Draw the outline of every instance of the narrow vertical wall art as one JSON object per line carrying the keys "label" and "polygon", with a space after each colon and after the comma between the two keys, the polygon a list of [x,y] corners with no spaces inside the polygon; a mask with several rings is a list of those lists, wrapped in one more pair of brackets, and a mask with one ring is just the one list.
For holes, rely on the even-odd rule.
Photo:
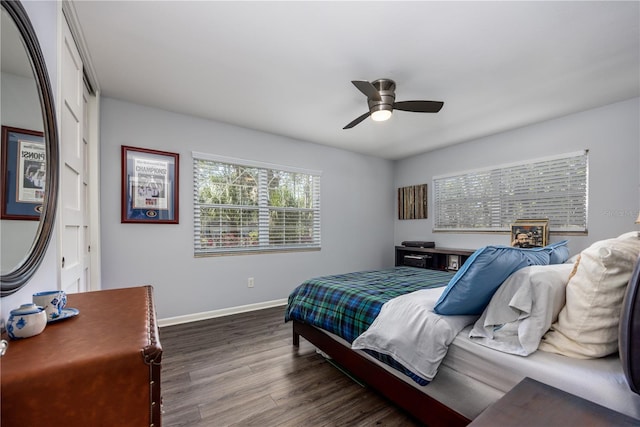
{"label": "narrow vertical wall art", "polygon": [[428,217],[427,212],[427,184],[420,184],[422,185],[417,185],[398,188],[398,219],[402,220],[411,219],[425,219]]}

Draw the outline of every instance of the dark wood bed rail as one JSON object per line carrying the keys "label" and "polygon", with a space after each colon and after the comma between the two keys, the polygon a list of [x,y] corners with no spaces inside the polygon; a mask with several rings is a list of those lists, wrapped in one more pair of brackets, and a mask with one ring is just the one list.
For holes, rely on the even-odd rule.
{"label": "dark wood bed rail", "polygon": [[420,422],[428,426],[445,426],[449,427],[464,426],[470,423],[470,420],[433,398],[424,394],[419,390],[406,383],[360,354],[337,342],[328,335],[309,325],[293,319],[293,346],[299,346],[299,336],[303,337],[332,358],[340,365],[356,377],[406,411]]}

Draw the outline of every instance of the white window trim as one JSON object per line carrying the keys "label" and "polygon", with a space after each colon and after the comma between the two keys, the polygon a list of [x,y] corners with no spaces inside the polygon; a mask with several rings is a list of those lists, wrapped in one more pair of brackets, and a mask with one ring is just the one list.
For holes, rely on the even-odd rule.
{"label": "white window trim", "polygon": [[302,168],[285,165],[252,160],[232,157],[218,155],[207,153],[192,151],[192,158],[195,159],[208,160],[238,165],[243,166],[278,170],[295,173],[300,173],[304,174],[321,176],[323,171]]}

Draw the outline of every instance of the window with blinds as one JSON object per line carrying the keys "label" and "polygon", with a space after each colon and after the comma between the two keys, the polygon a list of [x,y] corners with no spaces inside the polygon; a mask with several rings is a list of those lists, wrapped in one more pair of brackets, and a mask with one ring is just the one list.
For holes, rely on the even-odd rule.
{"label": "window with blinds", "polygon": [[194,178],[194,246],[196,255],[235,253],[245,253],[257,251],[289,251],[320,249],[320,172],[267,164],[252,161],[220,157],[193,152]]}
{"label": "window with blinds", "polygon": [[549,218],[549,230],[556,232],[587,232],[588,174],[588,150],[523,162],[443,176],[433,177],[434,211],[434,231],[508,231],[515,220],[523,218]]}

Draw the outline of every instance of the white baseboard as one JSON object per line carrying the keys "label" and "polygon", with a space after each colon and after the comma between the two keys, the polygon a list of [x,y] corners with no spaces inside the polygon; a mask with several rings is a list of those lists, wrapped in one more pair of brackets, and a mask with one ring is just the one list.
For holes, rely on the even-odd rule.
{"label": "white baseboard", "polygon": [[158,321],[158,326],[162,327],[186,323],[209,319],[258,310],[280,306],[287,304],[287,299],[282,299],[280,300],[276,300],[228,308],[186,315],[160,319]]}

